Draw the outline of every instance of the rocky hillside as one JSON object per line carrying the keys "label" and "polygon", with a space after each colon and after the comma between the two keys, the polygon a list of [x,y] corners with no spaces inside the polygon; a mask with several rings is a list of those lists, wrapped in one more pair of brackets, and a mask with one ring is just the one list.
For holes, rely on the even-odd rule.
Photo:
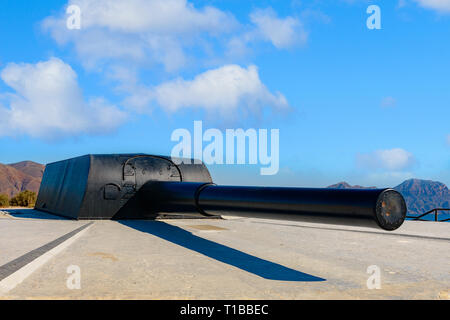
{"label": "rocky hillside", "polygon": [[34,192],[38,192],[45,166],[31,161],[26,161],[8,165],[0,164],[0,193],[6,194],[11,197],[20,192],[25,190],[29,190]]}
{"label": "rocky hillside", "polygon": [[[421,214],[436,208],[450,208],[450,193],[448,188],[444,183],[429,180],[411,179],[405,181],[396,187],[394,189],[401,193],[404,197],[408,208],[408,214]],[[359,189],[364,188],[375,188],[373,187],[352,186],[345,182],[340,182],[327,188],[335,188],[344,189],[355,188]]]}
{"label": "rocky hillside", "polygon": [[409,179],[393,189],[399,191],[404,197],[410,214],[420,214],[436,208],[450,208],[450,193],[448,188],[445,184],[438,182],[429,180]]}
{"label": "rocky hillside", "polygon": [[45,167],[44,165],[30,161],[25,161],[17,163],[11,164],[8,165],[22,172],[35,178],[41,179],[43,175]]}

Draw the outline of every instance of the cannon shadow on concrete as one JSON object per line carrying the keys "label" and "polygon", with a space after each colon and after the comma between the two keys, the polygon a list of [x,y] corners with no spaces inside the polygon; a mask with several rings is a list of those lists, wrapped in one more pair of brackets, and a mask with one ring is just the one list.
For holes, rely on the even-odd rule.
{"label": "cannon shadow on concrete", "polygon": [[158,221],[120,220],[118,222],[133,229],[150,234],[188,249],[199,253],[216,260],[269,280],[286,281],[310,282],[327,281],[325,279],[295,270],[251,255],[224,245],[199,237],[179,227],[168,224],[164,222]]}

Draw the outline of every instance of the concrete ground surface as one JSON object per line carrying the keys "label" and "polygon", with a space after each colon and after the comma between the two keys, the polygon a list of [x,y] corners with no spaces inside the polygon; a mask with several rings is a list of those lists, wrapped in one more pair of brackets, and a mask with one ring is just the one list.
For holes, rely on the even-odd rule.
{"label": "concrete ground surface", "polygon": [[[449,299],[450,283],[450,223],[406,221],[400,229],[392,232],[361,227],[349,227],[308,223],[240,218],[217,220],[95,221],[76,235],[68,234],[69,240],[61,237],[91,222],[67,220],[33,210],[9,210],[0,214],[0,290],[0,299]],[[71,265],[79,269],[80,289],[69,289],[76,273]],[[368,289],[368,281],[373,286],[377,268],[380,272],[380,289]],[[45,255],[49,242],[59,246]]]}

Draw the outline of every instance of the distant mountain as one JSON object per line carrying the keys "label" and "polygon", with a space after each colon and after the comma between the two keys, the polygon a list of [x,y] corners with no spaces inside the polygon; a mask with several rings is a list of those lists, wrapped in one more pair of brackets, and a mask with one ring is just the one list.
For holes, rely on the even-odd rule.
{"label": "distant mountain", "polygon": [[27,190],[38,192],[42,178],[45,166],[31,161],[25,161],[8,165],[0,164],[0,193],[6,194],[11,197],[22,191]]}
{"label": "distant mountain", "polygon": [[410,214],[420,214],[436,208],[450,208],[450,193],[448,188],[444,183],[428,180],[411,179],[406,181],[394,188],[404,196]]}
{"label": "distant mountain", "polygon": [[[402,194],[406,202],[408,210],[408,214],[421,214],[436,208],[450,208],[450,193],[448,188],[444,183],[429,180],[411,179],[405,181],[396,187],[394,189]],[[327,188],[349,189],[353,188],[358,189],[370,189],[376,187],[363,187],[358,185],[352,186],[345,182],[341,182],[330,186]]]}
{"label": "distant mountain", "polygon": [[357,185],[352,186],[346,182],[339,182],[339,183],[329,186],[326,188],[343,189],[374,189],[377,187],[365,187]]}
{"label": "distant mountain", "polygon": [[23,161],[18,163],[10,164],[8,165],[22,172],[35,178],[41,179],[43,175],[45,168],[45,166],[41,164],[30,161]]}

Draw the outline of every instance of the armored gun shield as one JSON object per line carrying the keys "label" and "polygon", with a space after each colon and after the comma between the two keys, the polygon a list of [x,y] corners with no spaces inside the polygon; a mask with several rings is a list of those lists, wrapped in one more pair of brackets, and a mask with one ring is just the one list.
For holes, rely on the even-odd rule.
{"label": "armored gun shield", "polygon": [[110,219],[155,217],[159,215],[139,204],[137,193],[143,185],[149,181],[195,182],[212,183],[211,177],[206,167],[202,164],[176,164],[168,157],[138,154],[120,155],[87,155],[71,159],[48,164],[46,167],[36,203],[36,209],[65,217],[77,219]]}

